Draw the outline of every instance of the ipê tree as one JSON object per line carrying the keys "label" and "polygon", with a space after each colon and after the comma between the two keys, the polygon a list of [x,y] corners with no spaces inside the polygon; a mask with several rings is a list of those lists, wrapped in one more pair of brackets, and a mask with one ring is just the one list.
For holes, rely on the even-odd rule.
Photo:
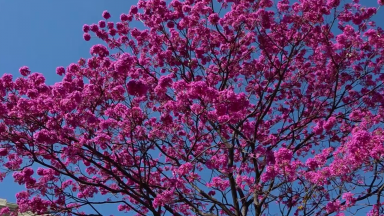
{"label": "ip\u00ea tree", "polygon": [[[87,42],[95,35],[107,45],[94,45],[90,51],[91,57],[57,70],[63,81],[50,86],[45,84],[44,75],[31,72],[28,67],[20,68],[21,77],[14,80],[11,75],[5,74],[0,78],[0,163],[4,170],[1,175],[12,174],[16,182],[26,186],[26,191],[16,194],[19,210],[62,215],[101,215],[99,209],[109,204],[126,214],[149,215],[228,215],[232,216],[263,215],[326,215],[361,214],[384,215],[383,197],[384,181],[384,101],[383,74],[384,32],[370,19],[377,13],[377,9],[360,6],[356,0],[341,5],[340,0],[301,0],[296,2],[263,0],[187,0],[183,1],[141,0],[128,13],[120,16],[121,22],[109,22],[110,15],[106,10],[98,24],[84,25],[84,38]],[[129,26],[134,21],[141,21],[146,28],[140,30]]]}

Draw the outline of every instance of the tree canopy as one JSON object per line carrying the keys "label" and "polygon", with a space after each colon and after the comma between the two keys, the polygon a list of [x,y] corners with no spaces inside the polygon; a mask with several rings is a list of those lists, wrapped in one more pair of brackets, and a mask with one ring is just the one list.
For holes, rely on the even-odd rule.
{"label": "tree canopy", "polygon": [[[11,174],[17,184],[25,185],[26,189],[16,195],[19,212],[59,215],[101,215],[100,208],[116,208],[124,214],[149,215],[248,216],[277,215],[336,215],[367,214],[375,216],[384,214],[383,190],[384,186],[384,99],[383,95],[384,31],[371,20],[383,3],[379,0],[377,7],[365,7],[357,0],[342,2],[338,0],[179,0],[139,0],[136,6],[132,6],[127,14],[121,14],[119,23],[109,22],[111,15],[105,10],[98,24],[83,25],[84,41],[93,41],[94,36],[100,43],[91,48],[89,57],[56,70],[62,81],[48,86],[42,73],[34,73],[26,66],[20,68],[21,76],[15,79],[9,73],[0,77],[0,150],[1,178]],[[143,28],[133,27],[132,22],[142,22]],[[0,214],[8,213],[5,207]]]}

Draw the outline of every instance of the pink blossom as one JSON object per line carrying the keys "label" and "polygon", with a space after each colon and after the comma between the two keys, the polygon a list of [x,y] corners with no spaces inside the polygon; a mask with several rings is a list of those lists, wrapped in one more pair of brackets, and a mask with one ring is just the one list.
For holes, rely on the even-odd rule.
{"label": "pink blossom", "polygon": [[101,28],[105,28],[106,26],[106,22],[104,20],[100,20],[98,23],[99,27]]}
{"label": "pink blossom", "polygon": [[146,94],[147,90],[147,88],[145,84],[140,80],[130,80],[127,84],[127,89],[129,94],[132,95],[137,95],[141,96]]}
{"label": "pink blossom", "polygon": [[104,46],[100,44],[98,44],[93,46],[92,46],[90,50],[90,54],[93,55],[99,55],[101,57],[105,57],[109,55],[109,53],[108,49]]}
{"label": "pink blossom", "polygon": [[85,41],[89,41],[91,38],[90,34],[86,33],[85,34],[84,32],[83,37]]}
{"label": "pink blossom", "polygon": [[334,117],[330,117],[324,124],[323,126],[324,130],[328,131],[334,126],[336,122],[336,118]]}
{"label": "pink blossom", "polygon": [[86,24],[84,24],[82,29],[83,29],[84,34],[85,33],[88,33],[90,29],[90,26]]}
{"label": "pink blossom", "polygon": [[19,71],[22,76],[26,76],[30,74],[31,73],[30,69],[26,66],[24,66],[20,68]]}
{"label": "pink blossom", "polygon": [[174,22],[170,21],[168,22],[167,23],[167,27],[170,28],[174,28],[175,25]]}
{"label": "pink blossom", "polygon": [[128,19],[129,19],[127,15],[123,13],[123,14],[120,15],[120,20],[123,22],[128,21]]}
{"label": "pink blossom", "polygon": [[113,29],[114,27],[114,23],[112,22],[107,22],[107,25],[108,29]]}
{"label": "pink blossom", "polygon": [[91,24],[90,26],[90,30],[95,33],[98,32],[99,28],[97,24]]}
{"label": "pink blossom", "polygon": [[8,155],[8,150],[5,148],[0,148],[0,156],[4,156]]}
{"label": "pink blossom", "polygon": [[109,19],[111,16],[109,12],[105,10],[105,11],[102,12],[102,17],[105,19]]}
{"label": "pink blossom", "polygon": [[0,210],[0,215],[9,215],[7,214],[11,213],[10,208],[9,207],[5,207],[1,209]]}
{"label": "pink blossom", "polygon": [[331,7],[335,7],[339,6],[340,2],[340,0],[327,0],[327,5]]}
{"label": "pink blossom", "polygon": [[353,193],[349,192],[347,192],[343,194],[342,197],[345,201],[346,199],[346,206],[350,207],[354,205],[356,201],[356,198],[353,197]]}
{"label": "pink blossom", "polygon": [[326,206],[326,209],[327,213],[332,213],[340,210],[340,202],[341,201],[337,200],[333,202],[328,202]]}
{"label": "pink blossom", "polygon": [[189,163],[186,163],[180,166],[180,167],[178,171],[179,175],[184,175],[189,174],[189,173],[191,170],[193,166],[192,164],[188,162]]}
{"label": "pink blossom", "polygon": [[213,177],[215,178],[212,178],[211,182],[206,184],[208,185],[206,186],[210,187],[215,187],[220,189],[221,191],[225,191],[229,186],[229,182],[228,180],[224,180],[218,177]]}
{"label": "pink blossom", "polygon": [[138,12],[138,8],[135,6],[131,6],[130,13],[133,14],[137,14]]}
{"label": "pink blossom", "polygon": [[56,73],[61,76],[62,75],[65,73],[65,68],[63,67],[57,67],[56,69]]}
{"label": "pink blossom", "polygon": [[208,18],[211,23],[214,24],[218,23],[219,19],[220,19],[217,13],[214,13],[210,15],[209,18]]}
{"label": "pink blossom", "polygon": [[78,72],[80,69],[79,65],[73,63],[69,65],[67,70],[70,72]]}

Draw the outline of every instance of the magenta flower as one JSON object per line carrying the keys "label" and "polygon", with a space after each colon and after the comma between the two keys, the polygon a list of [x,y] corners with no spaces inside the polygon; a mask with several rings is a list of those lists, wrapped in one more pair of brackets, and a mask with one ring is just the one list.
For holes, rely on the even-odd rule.
{"label": "magenta flower", "polygon": [[24,66],[20,68],[19,71],[22,76],[28,76],[31,72],[29,68],[26,66]]}
{"label": "magenta flower", "polygon": [[91,35],[87,33],[85,33],[84,32],[83,37],[85,41],[89,41],[91,39]]}
{"label": "magenta flower", "polygon": [[105,19],[109,19],[111,16],[109,12],[105,10],[105,11],[102,12],[102,17]]}
{"label": "magenta flower", "polygon": [[56,69],[56,73],[61,76],[62,75],[65,73],[65,68],[63,67],[57,67]]}
{"label": "magenta flower", "polygon": [[147,88],[145,84],[140,80],[130,80],[127,84],[127,90],[130,95],[136,95],[141,96],[146,94],[147,90]]}

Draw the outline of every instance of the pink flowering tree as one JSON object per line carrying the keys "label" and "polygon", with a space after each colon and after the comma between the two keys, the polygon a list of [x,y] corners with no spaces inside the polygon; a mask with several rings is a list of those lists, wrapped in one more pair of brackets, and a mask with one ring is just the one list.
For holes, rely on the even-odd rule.
{"label": "pink flowering tree", "polygon": [[[0,79],[0,150],[1,178],[11,174],[17,184],[25,185],[26,190],[16,195],[20,212],[48,213],[62,215],[102,215],[99,210],[108,206],[127,214],[148,215],[227,215],[231,216],[264,215],[342,215],[361,214],[384,215],[384,72],[384,30],[375,26],[372,18],[384,2],[379,0],[377,7],[364,7],[355,0],[342,3],[338,0],[216,0],[141,0],[126,14],[122,14],[118,23],[109,22],[110,15],[106,10],[98,24],[84,25],[84,38],[87,42],[96,36],[102,44],[94,45],[90,51],[91,57],[56,70],[63,80],[53,85],[46,85],[43,74],[30,72],[28,67],[20,68],[21,77],[16,79],[5,73]],[[132,28],[132,23],[141,21],[145,28]]]}

